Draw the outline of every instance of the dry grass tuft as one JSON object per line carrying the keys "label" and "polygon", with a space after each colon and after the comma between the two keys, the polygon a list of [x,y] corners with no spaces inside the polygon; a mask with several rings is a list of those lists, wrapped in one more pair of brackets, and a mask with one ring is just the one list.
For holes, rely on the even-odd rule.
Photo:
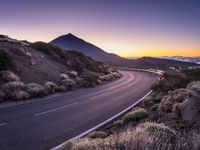
{"label": "dry grass tuft", "polygon": [[141,108],[137,108],[132,111],[128,113],[123,117],[123,121],[124,123],[133,122],[137,122],[143,119],[148,117],[148,113],[145,109]]}
{"label": "dry grass tuft", "polygon": [[29,99],[29,94],[25,91],[16,91],[12,93],[13,99],[11,99],[16,101],[19,100],[24,100]]}
{"label": "dry grass tuft", "polygon": [[105,132],[101,131],[95,131],[91,133],[88,135],[88,137],[94,139],[101,138],[105,138],[109,135]]}
{"label": "dry grass tuft", "polygon": [[1,72],[2,76],[3,79],[8,82],[20,81],[20,79],[17,75],[12,72],[8,70],[4,71]]}
{"label": "dry grass tuft", "polygon": [[194,91],[200,94],[200,81],[193,81],[195,82],[190,82],[192,83],[188,84],[187,89],[193,90]]}
{"label": "dry grass tuft", "polygon": [[27,91],[30,95],[32,97],[38,97],[46,95],[47,93],[46,89],[41,85],[39,84],[34,83],[30,83],[26,85]]}
{"label": "dry grass tuft", "polygon": [[71,76],[74,78],[76,78],[78,75],[79,74],[75,71],[70,71],[69,74]]}
{"label": "dry grass tuft", "polygon": [[61,73],[60,76],[61,80],[69,79],[69,76],[67,74]]}
{"label": "dry grass tuft", "polygon": [[67,90],[74,90],[76,87],[76,82],[74,80],[67,78],[69,79],[65,79],[61,81],[61,85],[63,85],[66,89]]}
{"label": "dry grass tuft", "polygon": [[45,88],[48,94],[53,93],[55,93],[58,87],[54,82],[48,81],[45,83],[44,89]]}
{"label": "dry grass tuft", "polygon": [[89,139],[87,138],[81,139],[77,141],[72,141],[68,142],[66,146],[62,149],[71,150],[123,150],[174,150],[184,150],[188,149],[189,150],[193,148],[184,143],[183,145],[182,141],[177,136],[175,131],[166,126],[162,124],[152,123],[147,122],[137,126],[136,129],[132,128],[128,128],[126,131],[120,132],[122,133],[112,135],[104,139]]}
{"label": "dry grass tuft", "polygon": [[179,89],[177,90],[168,92],[168,95],[164,96],[161,101],[159,105],[158,109],[160,112],[171,113],[173,108],[175,104],[180,103],[181,103],[186,100],[190,97],[191,97],[191,91],[190,91],[186,89]]}

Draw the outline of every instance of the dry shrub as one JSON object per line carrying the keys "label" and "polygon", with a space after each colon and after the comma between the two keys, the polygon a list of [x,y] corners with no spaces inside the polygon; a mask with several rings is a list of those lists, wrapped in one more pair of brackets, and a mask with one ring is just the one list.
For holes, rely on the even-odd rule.
{"label": "dry shrub", "polygon": [[65,85],[66,90],[74,90],[76,87],[76,82],[74,80],[70,79],[64,79],[66,80],[62,80],[61,83],[64,87]]}
{"label": "dry shrub", "polygon": [[54,82],[48,81],[44,84],[46,85],[44,86],[48,94],[49,93],[55,93],[58,87]]}
{"label": "dry shrub", "polygon": [[112,125],[114,127],[121,127],[123,124],[123,120],[121,119],[119,119],[115,121]]}
{"label": "dry shrub", "polygon": [[61,80],[69,79],[68,75],[67,74],[61,73],[60,76]]}
{"label": "dry shrub", "polygon": [[172,112],[176,115],[180,117],[181,117],[181,111],[185,106],[188,100],[189,99],[186,100],[181,103],[177,103],[173,105]]}
{"label": "dry shrub", "polygon": [[88,135],[88,137],[93,139],[100,138],[105,138],[109,135],[105,132],[101,131],[95,131],[93,132]]}
{"label": "dry shrub", "polygon": [[192,141],[194,145],[195,150],[199,150],[200,148],[200,131],[193,130],[192,133]]}
{"label": "dry shrub", "polygon": [[27,91],[30,95],[30,97],[38,97],[46,95],[47,93],[46,89],[41,85],[39,84],[34,83],[30,83],[26,85]]}
{"label": "dry shrub", "polygon": [[104,144],[103,142],[102,144],[103,141],[97,139],[93,140],[86,138],[76,141],[70,141],[61,149],[66,150],[107,150],[105,149],[100,148],[105,145]]}
{"label": "dry shrub", "polygon": [[134,128],[129,128],[125,131],[110,136],[104,139],[91,139],[85,138],[75,141],[71,141],[67,143],[67,145],[62,149],[71,150],[123,150],[187,150],[185,149],[190,150],[193,148],[189,145],[190,144],[184,143],[182,141],[177,135],[174,130],[173,130],[166,126],[162,124],[152,123],[147,122],[137,126],[135,130]]}
{"label": "dry shrub", "polygon": [[59,86],[58,86],[56,91],[59,92],[65,92],[66,91],[66,87],[63,85]]}
{"label": "dry shrub", "polygon": [[92,71],[86,70],[81,74],[81,78],[85,80],[86,81],[84,85],[84,87],[95,87],[96,85],[97,83],[98,85],[99,73],[94,72]]}
{"label": "dry shrub", "polygon": [[110,74],[106,74],[108,75],[103,75],[99,76],[99,79],[103,81],[109,81],[113,79],[113,76]]}
{"label": "dry shrub", "polygon": [[12,93],[13,97],[14,98],[10,100],[25,100],[29,98],[29,94],[25,91],[16,91]]}
{"label": "dry shrub", "polygon": [[83,87],[86,83],[87,82],[83,79],[79,77],[76,77],[75,81],[77,86],[78,87]]}
{"label": "dry shrub", "polygon": [[79,74],[75,71],[70,71],[68,74],[74,78],[76,78],[78,75]]}
{"label": "dry shrub", "polygon": [[117,72],[113,72],[111,73],[113,77],[114,76],[116,78],[121,78],[123,76],[119,73]]}
{"label": "dry shrub", "polygon": [[200,81],[193,81],[195,82],[190,82],[192,83],[188,84],[187,89],[193,90],[194,91],[200,94]]}
{"label": "dry shrub", "polygon": [[3,79],[8,82],[20,81],[20,79],[17,75],[12,72],[8,70],[4,71],[1,72],[2,76]]}
{"label": "dry shrub", "polygon": [[4,94],[9,94],[15,91],[19,91],[24,90],[26,89],[25,84],[22,82],[17,81],[13,82],[9,82],[3,85],[2,88],[2,90],[6,93]]}
{"label": "dry shrub", "polygon": [[26,87],[23,82],[22,82],[14,81],[16,82],[11,82],[7,83],[2,86],[2,89],[5,94],[4,99],[9,100],[22,100],[27,99],[29,98],[29,94],[26,91]]}
{"label": "dry shrub", "polygon": [[168,113],[172,112],[173,106],[178,103],[181,103],[190,97],[191,97],[191,91],[190,91],[186,89],[179,89],[177,90],[168,92],[168,94],[162,98],[161,102],[160,103],[158,108],[160,112],[164,112]]}
{"label": "dry shrub", "polygon": [[128,113],[123,117],[123,121],[124,123],[133,122],[137,122],[143,119],[148,117],[148,113],[145,109],[141,108],[137,108],[132,111]]}

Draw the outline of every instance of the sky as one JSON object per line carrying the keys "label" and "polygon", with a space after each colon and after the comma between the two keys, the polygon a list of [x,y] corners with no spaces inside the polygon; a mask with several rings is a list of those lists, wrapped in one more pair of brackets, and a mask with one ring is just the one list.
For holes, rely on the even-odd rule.
{"label": "sky", "polygon": [[27,40],[31,42],[40,41],[49,42],[59,36],[71,33],[111,53],[115,53],[123,57],[157,56],[172,56],[176,55],[187,56],[200,56],[200,0],[31,0],[0,0],[0,34],[9,35],[10,37],[22,40]]}

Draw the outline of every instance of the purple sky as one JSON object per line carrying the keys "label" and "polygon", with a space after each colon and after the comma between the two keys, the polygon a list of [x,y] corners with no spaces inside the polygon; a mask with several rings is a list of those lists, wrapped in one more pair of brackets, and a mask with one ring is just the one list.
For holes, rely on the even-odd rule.
{"label": "purple sky", "polygon": [[183,55],[200,56],[200,0],[118,0],[64,0],[36,0],[32,1],[26,0],[0,0],[0,15],[1,21],[0,30],[0,34],[5,34],[15,38],[28,40],[33,42],[39,40],[48,42],[60,35],[66,34],[70,32],[100,47],[109,52],[117,53],[122,56],[138,56],[149,55],[153,56],[168,55]]}

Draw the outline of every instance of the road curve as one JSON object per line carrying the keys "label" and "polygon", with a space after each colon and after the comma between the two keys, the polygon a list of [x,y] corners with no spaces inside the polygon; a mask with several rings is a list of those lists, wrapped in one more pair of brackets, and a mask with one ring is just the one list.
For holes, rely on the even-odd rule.
{"label": "road curve", "polygon": [[120,71],[124,75],[120,79],[110,83],[93,88],[85,89],[80,89],[76,91],[68,93],[54,95],[34,101],[14,106],[4,108],[0,108],[0,149],[5,150],[44,150],[52,148],[77,135],[93,127],[110,118],[135,102],[148,93],[152,84],[158,80],[155,76],[149,73],[128,71]]}

